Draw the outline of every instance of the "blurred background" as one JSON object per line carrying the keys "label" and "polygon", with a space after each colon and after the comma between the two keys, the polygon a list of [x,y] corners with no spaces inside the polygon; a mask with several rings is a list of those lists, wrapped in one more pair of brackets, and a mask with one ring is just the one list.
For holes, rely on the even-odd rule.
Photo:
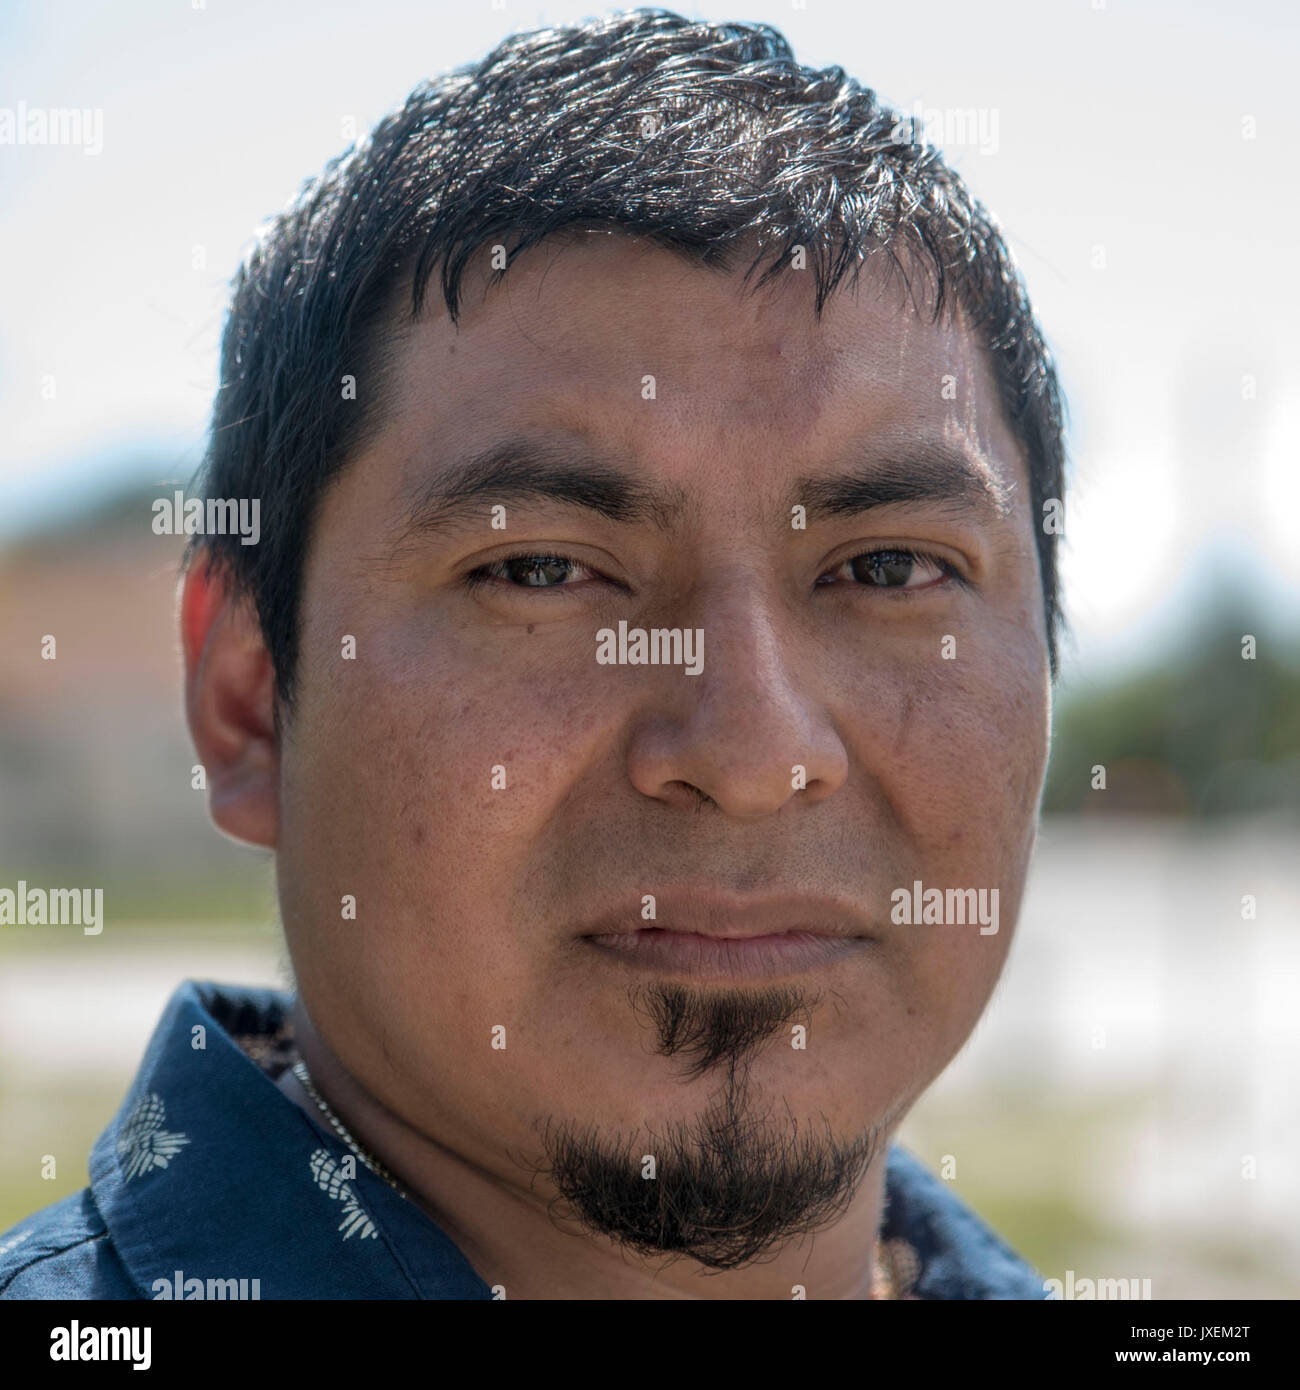
{"label": "blurred background", "polygon": [[[956,1158],[953,1186],[1049,1277],[1150,1279],[1155,1298],[1300,1296],[1300,1111],[1300,525],[1295,183],[1297,20],[1282,3],[1133,0],[936,0],[920,9],[847,0],[678,6],[694,18],[764,20],[783,30],[805,64],[843,66],[925,127],[1003,224],[1057,358],[1072,414],[1063,579],[1070,622],[1041,834],[1010,967],[969,1045],[909,1118],[903,1138],[930,1163]],[[0,1229],[85,1184],[88,1148],[117,1107],[167,997],[181,978],[284,983],[269,858],[224,841],[209,825],[182,716],[174,606],[180,539],[152,534],[151,501],[187,485],[201,459],[228,282],[261,221],[423,78],[482,55],[509,32],[582,19],[584,7],[476,0],[134,2],[0,7],[0,114],[51,107],[89,111],[79,144],[0,144],[0,880],[104,886],[106,930],[0,927]],[[44,634],[57,635],[57,662],[40,659]]]}

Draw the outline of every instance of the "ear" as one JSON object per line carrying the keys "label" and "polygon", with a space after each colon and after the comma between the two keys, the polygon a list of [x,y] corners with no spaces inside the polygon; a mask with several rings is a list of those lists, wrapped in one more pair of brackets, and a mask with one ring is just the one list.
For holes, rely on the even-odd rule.
{"label": "ear", "polygon": [[211,817],[220,830],[238,840],[274,849],[278,828],[278,779],[279,751],[274,714],[274,669],[251,603],[234,594],[224,570],[200,552],[187,572],[182,589],[180,619],[185,668],[185,699],[188,727],[207,775]]}

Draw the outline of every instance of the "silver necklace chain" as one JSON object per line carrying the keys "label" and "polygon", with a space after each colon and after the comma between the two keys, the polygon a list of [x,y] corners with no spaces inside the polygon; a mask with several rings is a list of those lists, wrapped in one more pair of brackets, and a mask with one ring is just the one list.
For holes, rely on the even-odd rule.
{"label": "silver necklace chain", "polygon": [[363,1164],[401,1195],[406,1196],[404,1189],[385,1166],[360,1145],[315,1087],[304,1061],[300,1060],[291,1067],[293,1074],[316,1105],[328,1123],[343,1142]]}

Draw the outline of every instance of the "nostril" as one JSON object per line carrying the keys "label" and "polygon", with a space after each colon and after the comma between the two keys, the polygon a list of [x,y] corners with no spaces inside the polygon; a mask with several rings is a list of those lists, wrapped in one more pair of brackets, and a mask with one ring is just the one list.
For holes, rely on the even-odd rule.
{"label": "nostril", "polygon": [[701,810],[707,807],[717,807],[717,803],[709,796],[697,787],[692,784],[679,780],[675,785],[680,785],[695,798],[696,809]]}

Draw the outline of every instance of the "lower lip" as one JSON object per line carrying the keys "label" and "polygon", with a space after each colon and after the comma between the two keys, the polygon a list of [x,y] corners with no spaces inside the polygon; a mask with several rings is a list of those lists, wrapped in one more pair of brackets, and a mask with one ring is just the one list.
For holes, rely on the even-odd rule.
{"label": "lower lip", "polygon": [[750,937],[720,938],[660,929],[647,929],[585,937],[592,945],[612,957],[641,968],[715,978],[785,975],[827,966],[859,955],[868,943],[865,938],[832,937],[808,932],[794,932]]}

